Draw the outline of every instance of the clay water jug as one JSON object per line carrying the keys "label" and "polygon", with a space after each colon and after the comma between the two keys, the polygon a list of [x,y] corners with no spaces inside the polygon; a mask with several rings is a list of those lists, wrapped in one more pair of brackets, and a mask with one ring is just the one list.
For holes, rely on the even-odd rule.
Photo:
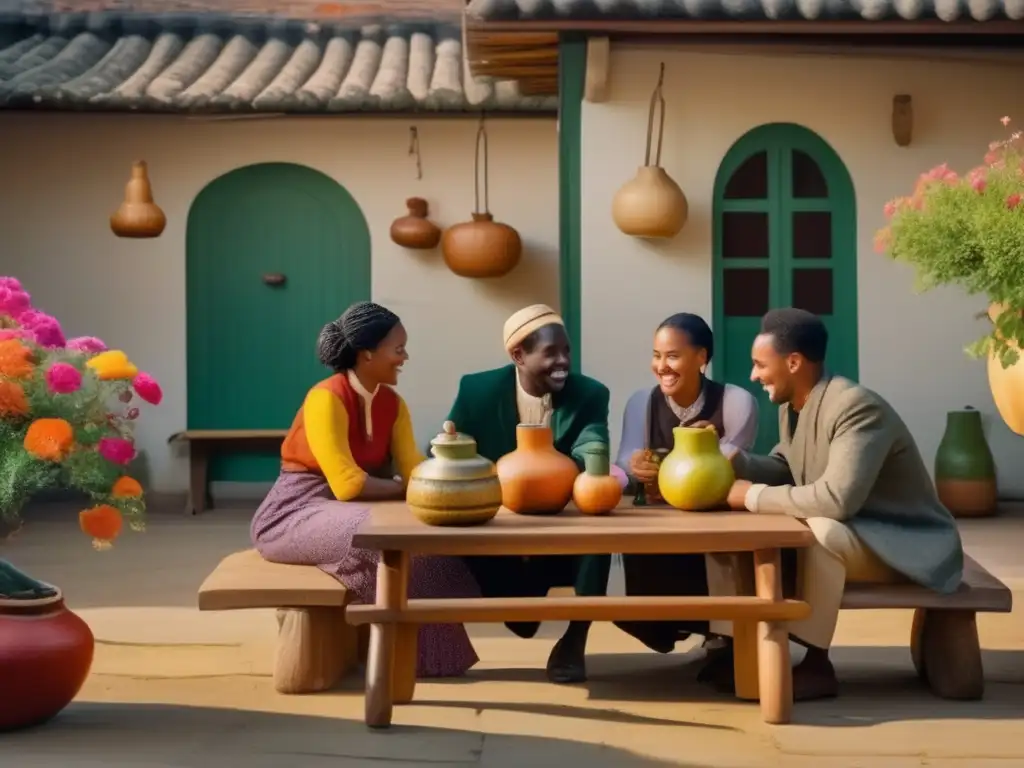
{"label": "clay water jug", "polygon": [[431,441],[433,458],[426,460],[412,470],[405,500],[411,512],[425,524],[440,526],[462,526],[486,523],[496,515],[502,503],[502,491],[494,463],[478,455],[476,441],[468,435],[457,432],[453,421],[445,421],[442,432]]}
{"label": "clay water jug", "polygon": [[573,486],[579,471],[574,461],[556,450],[553,443],[553,433],[550,427],[530,424],[519,424],[516,429],[517,447],[514,451],[500,458],[497,463],[497,473],[501,486],[502,504],[511,511],[521,514],[556,514],[562,511],[572,498]]}
{"label": "clay water jug", "polygon": [[398,245],[412,249],[434,249],[440,241],[441,235],[441,230],[427,218],[428,214],[428,202],[422,198],[414,197],[406,200],[408,214],[393,221],[390,230],[391,239]]}
{"label": "clay water jug", "polygon": [[575,505],[581,513],[595,515],[604,514],[614,509],[622,498],[623,489],[619,479],[610,473],[611,465],[607,447],[603,450],[595,450],[584,453],[585,470],[575,478],[572,497]]}
{"label": "clay water jug", "polygon": [[130,181],[126,184],[124,201],[110,219],[110,226],[116,236],[126,238],[156,238],[162,233],[166,225],[166,216],[154,201],[145,161],[138,161],[133,164]]}
{"label": "clay water jug", "polygon": [[997,487],[995,462],[984,433],[980,412],[971,407],[947,413],[946,428],[935,457],[934,472],[937,494],[944,505],[955,517],[972,517],[993,515],[997,508]]}
{"label": "clay water jug", "polygon": [[734,471],[731,463],[720,451],[717,434],[713,427],[703,428],[677,427],[673,429],[674,448],[661,462],[658,475],[658,486],[660,494],[667,503],[676,508],[687,511],[698,511],[722,508],[735,479]]}
{"label": "clay water jug", "polygon": [[50,596],[24,599],[0,598],[0,696],[0,732],[38,725],[54,717],[72,701],[87,678],[93,659],[95,639],[87,624],[65,607],[61,591],[54,589]]}

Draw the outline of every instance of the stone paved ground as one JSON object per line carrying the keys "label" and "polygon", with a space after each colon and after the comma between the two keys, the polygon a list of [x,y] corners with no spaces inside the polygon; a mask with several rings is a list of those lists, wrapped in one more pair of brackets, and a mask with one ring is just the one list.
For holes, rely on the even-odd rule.
{"label": "stone paved ground", "polygon": [[[465,680],[418,684],[416,703],[396,709],[394,728],[382,733],[363,727],[360,681],[352,677],[338,692],[287,698],[273,692],[270,674],[275,623],[270,612],[200,614],[193,608],[196,587],[222,555],[246,546],[249,509],[218,509],[199,519],[178,516],[179,503],[154,510],[147,534],[126,534],[112,552],[95,554],[77,528],[72,508],[52,504],[31,512],[28,526],[0,552],[28,572],[64,587],[70,605],[91,624],[99,642],[93,672],[77,701],[56,720],[36,730],[0,736],[0,765],[15,768],[308,768],[482,766],[486,768],[566,768],[571,762],[593,768],[786,766],[796,768],[1024,767],[1024,621],[1018,613],[980,619],[989,691],[984,702],[956,703],[935,699],[915,681],[907,649],[910,613],[855,612],[842,617],[834,656],[844,685],[840,700],[796,706],[794,725],[772,728],[761,723],[757,707],[710,693],[693,681],[699,650],[658,657],[609,625],[595,625],[589,660],[591,681],[583,687],[558,687],[545,683],[541,667],[559,626],[545,627],[542,637],[524,642],[491,625],[471,628],[482,662]],[[967,548],[1020,594],[1024,589],[1024,566],[1018,558],[1024,539],[1024,514],[1015,511],[998,519],[965,523]]]}

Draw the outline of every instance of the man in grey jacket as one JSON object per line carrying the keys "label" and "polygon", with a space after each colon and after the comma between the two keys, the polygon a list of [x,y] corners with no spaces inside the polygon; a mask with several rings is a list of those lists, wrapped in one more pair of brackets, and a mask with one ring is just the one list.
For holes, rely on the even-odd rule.
{"label": "man in grey jacket", "polygon": [[[938,499],[932,481],[913,438],[904,422],[881,396],[847,379],[829,374],[823,368],[829,334],[818,317],[805,311],[786,307],[766,314],[752,348],[752,381],[759,382],[779,409],[780,442],[767,457],[739,451],[731,456],[738,478],[729,494],[729,507],[759,514],[787,514],[801,519],[813,531],[817,544],[798,553],[796,593],[811,605],[811,617],[790,624],[790,635],[808,649],[805,658],[794,670],[794,698],[802,699],[836,696],[838,685],[828,652],[833,636],[846,582],[879,583],[910,581],[944,594],[954,591],[962,581],[963,547],[955,520]],[[745,594],[753,581],[748,564],[735,558],[717,557],[709,565],[709,587],[713,593],[735,593],[742,582]]]}

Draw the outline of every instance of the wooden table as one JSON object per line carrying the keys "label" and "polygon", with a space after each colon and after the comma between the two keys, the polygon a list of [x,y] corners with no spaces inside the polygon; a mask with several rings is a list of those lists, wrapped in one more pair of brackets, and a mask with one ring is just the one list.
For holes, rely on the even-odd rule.
{"label": "wooden table", "polygon": [[[792,708],[792,676],[786,622],[807,617],[811,611],[807,603],[782,597],[780,549],[809,546],[814,540],[808,528],[796,519],[782,515],[757,515],[741,512],[684,513],[667,507],[634,507],[624,501],[611,515],[596,517],[581,515],[571,507],[556,516],[521,516],[503,509],[488,525],[468,527],[431,527],[417,521],[403,502],[375,503],[371,516],[353,538],[355,546],[381,552],[375,604],[347,606],[347,622],[372,625],[366,676],[365,721],[371,727],[387,727],[391,724],[393,703],[409,703],[415,690],[417,628],[419,624],[522,621],[559,621],[730,620],[734,622],[736,688],[739,698],[759,699],[764,721],[779,724],[789,722]],[[616,597],[576,597],[433,599],[407,599],[410,555],[509,555],[723,553],[752,551],[755,565],[756,596]]]}

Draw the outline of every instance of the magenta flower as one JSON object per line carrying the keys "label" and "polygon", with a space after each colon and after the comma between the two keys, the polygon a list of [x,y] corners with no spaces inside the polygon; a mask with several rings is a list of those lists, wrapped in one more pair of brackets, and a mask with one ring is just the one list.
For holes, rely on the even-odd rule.
{"label": "magenta flower", "polygon": [[13,278],[0,278],[0,314],[5,314],[13,318],[31,309],[31,296],[22,289],[20,283]]}
{"label": "magenta flower", "polygon": [[59,322],[53,317],[39,310],[29,309],[14,318],[22,327],[32,335],[40,346],[47,347],[65,347],[65,338]]}
{"label": "magenta flower", "polygon": [[48,368],[45,376],[47,385],[50,391],[57,394],[69,394],[78,390],[81,386],[82,376],[78,369],[68,363],[58,362]]}
{"label": "magenta flower", "polygon": [[10,329],[0,329],[0,341],[4,341],[12,339],[17,339],[21,340],[25,338],[26,334],[21,328],[12,328]]}
{"label": "magenta flower", "polygon": [[144,372],[139,372],[133,380],[133,385],[136,393],[146,402],[155,405],[159,405],[162,399],[162,391],[160,386],[156,380],[150,375]]}
{"label": "magenta flower", "polygon": [[135,455],[135,448],[132,441],[122,438],[113,438],[105,437],[100,440],[98,446],[98,450],[101,456],[112,463],[122,465],[126,465],[134,459]]}
{"label": "magenta flower", "polygon": [[96,337],[86,336],[82,336],[68,340],[66,344],[67,349],[88,354],[97,354],[108,350],[107,346],[103,341]]}

